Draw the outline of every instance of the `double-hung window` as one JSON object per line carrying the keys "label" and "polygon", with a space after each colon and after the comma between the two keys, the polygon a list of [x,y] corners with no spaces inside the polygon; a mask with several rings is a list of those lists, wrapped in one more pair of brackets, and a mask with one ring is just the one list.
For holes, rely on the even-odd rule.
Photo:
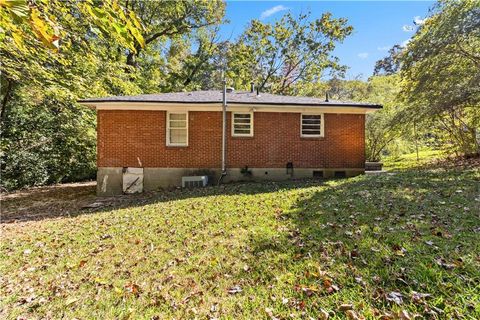
{"label": "double-hung window", "polygon": [[323,114],[301,114],[301,137],[313,138],[322,137],[324,136],[324,118]]}
{"label": "double-hung window", "polygon": [[166,132],[167,140],[167,146],[188,146],[188,112],[167,112],[167,134]]}
{"label": "double-hung window", "polygon": [[232,112],[232,136],[247,137],[253,137],[253,112]]}

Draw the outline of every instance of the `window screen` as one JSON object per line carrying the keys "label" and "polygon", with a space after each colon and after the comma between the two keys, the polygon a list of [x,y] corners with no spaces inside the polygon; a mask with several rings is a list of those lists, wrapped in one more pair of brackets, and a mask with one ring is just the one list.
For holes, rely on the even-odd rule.
{"label": "window screen", "polygon": [[322,115],[314,115],[302,114],[301,117],[301,136],[306,137],[319,137],[323,136],[322,123],[323,118]]}
{"label": "window screen", "polygon": [[184,146],[188,145],[188,118],[187,113],[168,113],[167,130],[167,145],[176,146]]}
{"label": "window screen", "polygon": [[253,113],[233,113],[232,116],[232,135],[235,136],[253,136]]}

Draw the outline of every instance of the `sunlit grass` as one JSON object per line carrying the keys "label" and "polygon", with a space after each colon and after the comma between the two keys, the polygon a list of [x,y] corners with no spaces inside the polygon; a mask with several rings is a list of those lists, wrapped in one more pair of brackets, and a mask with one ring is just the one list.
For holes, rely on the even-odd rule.
{"label": "sunlit grass", "polygon": [[440,158],[445,156],[444,152],[440,150],[425,149],[421,149],[418,153],[418,159],[417,157],[417,153],[413,153],[405,154],[398,156],[391,156],[386,158],[382,160],[385,169],[409,169],[421,166],[429,163],[435,159]]}

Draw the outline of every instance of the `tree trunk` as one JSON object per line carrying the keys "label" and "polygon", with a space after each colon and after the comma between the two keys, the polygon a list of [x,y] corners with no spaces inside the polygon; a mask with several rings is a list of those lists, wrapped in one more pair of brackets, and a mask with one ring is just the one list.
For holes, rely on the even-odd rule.
{"label": "tree trunk", "polygon": [[414,135],[415,145],[416,153],[417,163],[419,160],[419,154],[418,143],[418,139],[416,127],[416,123],[414,120],[413,127],[414,131]]}
{"label": "tree trunk", "polygon": [[7,116],[7,105],[10,98],[11,94],[13,91],[14,81],[12,80],[7,79],[7,84],[4,95],[2,101],[0,113],[0,120],[3,126]]}
{"label": "tree trunk", "polygon": [[126,64],[130,66],[135,67],[137,66],[136,58],[136,54],[132,51],[129,51],[128,55],[127,56]]}

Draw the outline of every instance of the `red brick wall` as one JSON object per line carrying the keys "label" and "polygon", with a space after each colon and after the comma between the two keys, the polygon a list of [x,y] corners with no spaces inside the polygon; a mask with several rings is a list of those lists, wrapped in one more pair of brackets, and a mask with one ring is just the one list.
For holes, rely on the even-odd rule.
{"label": "red brick wall", "polygon": [[[364,152],[365,144],[364,124],[366,116],[350,114],[325,114],[325,138],[300,138],[300,113],[270,113],[254,112],[254,137],[232,137],[230,124],[231,116],[228,112],[227,137],[227,167],[241,167],[284,168],[287,162],[293,162],[295,168],[363,168],[365,160]],[[99,167],[118,167],[139,166],[138,157],[143,167],[202,168],[221,168],[221,131],[222,125],[221,112],[189,112],[189,147],[166,147],[165,111],[139,111],[99,110],[97,114],[98,126],[98,148],[97,163]]]}

